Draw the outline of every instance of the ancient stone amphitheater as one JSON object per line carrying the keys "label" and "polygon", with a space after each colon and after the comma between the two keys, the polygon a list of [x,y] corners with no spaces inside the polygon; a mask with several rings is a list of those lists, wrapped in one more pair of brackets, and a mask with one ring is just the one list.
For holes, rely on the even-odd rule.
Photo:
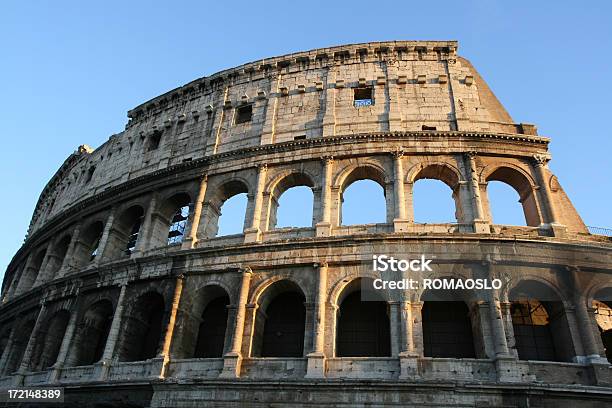
{"label": "ancient stone amphitheater", "polygon": [[[396,41],[331,47],[261,60],[204,77],[131,109],[125,130],[94,150],[84,145],[67,158],[40,195],[25,242],[9,264],[3,284],[0,311],[0,389],[52,385],[66,388],[66,407],[325,406],[418,406],[599,407],[612,403],[612,315],[612,238],[590,233],[547,165],[549,139],[538,135],[534,125],[515,123],[471,64],[458,55],[455,41]],[[360,290],[373,279],[372,258],[376,253],[411,258],[426,254],[435,259],[435,276],[504,278],[500,290],[458,291],[452,299],[418,289],[370,302],[361,301]],[[386,223],[344,226],[341,214],[344,191],[354,182],[369,179],[385,190]],[[435,179],[447,184],[455,204],[455,223],[422,225],[413,219],[413,185],[421,179]],[[285,190],[306,185],[313,193],[312,226],[301,228],[276,228],[278,203]],[[524,227],[494,224],[486,188],[491,180],[506,183],[519,193],[526,220]],[[216,236],[223,202],[243,192],[248,198],[243,234]]]}

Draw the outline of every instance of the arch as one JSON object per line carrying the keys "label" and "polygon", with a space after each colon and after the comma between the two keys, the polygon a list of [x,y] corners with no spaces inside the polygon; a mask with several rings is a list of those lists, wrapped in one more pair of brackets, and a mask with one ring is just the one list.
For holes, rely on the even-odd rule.
{"label": "arch", "polygon": [[[485,168],[481,174],[481,179],[485,183],[492,181],[498,181],[506,184],[510,186],[518,193],[527,225],[532,226],[539,226],[541,223],[535,191],[535,184],[531,176],[518,166],[507,163],[504,164]],[[487,194],[487,202],[490,202]],[[488,218],[491,219],[491,213]]]}
{"label": "arch", "polygon": [[33,287],[40,273],[42,267],[43,261],[47,252],[47,247],[42,249],[38,249],[34,254],[31,263],[26,263],[26,267],[22,275],[20,283],[20,289],[22,292],[27,290]]}
{"label": "arch", "polygon": [[90,365],[96,363],[102,358],[113,317],[114,311],[113,305],[109,299],[100,299],[89,306],[85,311],[76,329],[74,340],[72,343],[74,348],[70,356],[67,360],[67,366],[73,366]]}
{"label": "arch", "polygon": [[42,328],[38,335],[39,339],[37,342],[32,358],[31,368],[35,371],[43,370],[54,365],[57,359],[70,317],[70,313],[65,308],[54,313]]}
{"label": "arch", "polygon": [[98,249],[104,228],[104,223],[98,219],[89,223],[87,226],[79,236],[77,244],[75,247],[73,259],[74,264],[77,268],[81,267],[94,260],[98,255]]}
{"label": "arch", "polygon": [[123,326],[118,355],[119,361],[142,361],[156,357],[162,338],[163,325],[165,314],[165,304],[163,296],[157,292],[153,291],[140,295],[135,301],[128,312]]}
{"label": "arch", "polygon": [[592,305],[594,312],[595,320],[601,339],[605,355],[608,361],[612,363],[612,287],[605,287],[600,289],[596,292],[592,301]]}
{"label": "arch", "polygon": [[[250,191],[248,181],[238,177],[234,177],[208,189],[211,193],[207,201],[207,205],[205,211],[205,236],[211,238],[219,234],[219,227],[221,219],[223,205],[230,199],[241,194],[248,195]],[[246,225],[246,207],[245,205],[244,215],[243,230]]]}
{"label": "arch", "polygon": [[423,332],[424,357],[455,358],[476,358],[473,332],[468,305],[463,301],[450,300],[438,301],[429,300],[424,302],[421,311],[421,317]]}
{"label": "arch", "polygon": [[409,183],[414,183],[419,180],[424,179],[432,179],[442,181],[453,191],[458,187],[459,183],[462,179],[460,171],[456,167],[444,162],[430,162],[426,163],[420,163],[412,167],[407,173],[406,180]]}
{"label": "arch", "polygon": [[334,181],[333,186],[338,188],[342,191],[343,190],[355,181],[367,179],[375,181],[384,189],[386,185],[390,183],[390,179],[382,166],[376,163],[368,162],[366,163],[356,164],[345,167],[336,177]]}
{"label": "arch", "polygon": [[[341,171],[339,175],[336,177],[334,185],[338,187],[338,205],[336,219],[338,225],[346,225],[342,215],[347,213],[347,207],[350,208],[350,200],[348,200],[348,205],[345,201],[345,193],[355,182],[368,181],[378,184],[382,189],[382,197],[378,197],[385,206],[384,214],[379,219],[365,220],[366,223],[381,223],[390,222],[393,218],[392,208],[387,201],[387,192],[386,190],[389,185],[389,180],[384,169],[377,164],[368,163],[349,166]],[[378,193],[372,192],[374,194],[368,198],[371,204],[374,204]],[[356,208],[361,208],[361,201]]]}
{"label": "arch", "polygon": [[[0,329],[0,359],[2,359],[2,357],[7,349],[9,342],[11,330],[13,328],[5,326],[4,324],[1,331]],[[2,372],[0,372],[1,376]]]}
{"label": "arch", "polygon": [[388,304],[378,292],[367,291],[376,297],[362,300],[362,288],[371,287],[370,278],[358,277],[345,284],[337,296],[339,306],[336,311],[336,348],[335,356],[340,357],[387,357],[391,355],[391,344],[389,310]]}
{"label": "arch", "polygon": [[149,247],[154,248],[182,242],[186,229],[187,222],[191,209],[191,196],[186,192],[174,192],[159,202],[158,206],[152,210],[156,212],[156,216],[151,217],[151,229]]}
{"label": "arch", "polygon": [[[460,182],[462,179],[460,171],[456,167],[444,162],[424,162],[416,165],[411,168],[407,174],[406,179],[412,189],[413,201],[413,215],[412,219],[416,222],[433,223],[441,223],[464,222],[464,217],[459,188]],[[431,202],[432,197],[428,197],[427,206],[427,212],[422,215],[419,212],[419,203],[421,202],[419,198],[421,187],[426,188],[426,194],[443,199],[447,192],[442,192],[436,191],[437,186],[433,183],[441,183],[447,186],[451,191],[450,197],[453,201],[454,213],[450,212],[441,216],[438,220],[431,210],[436,208]],[[437,199],[435,205],[439,203]]]}
{"label": "arch", "polygon": [[257,297],[257,306],[254,324],[252,355],[264,357],[302,357],[304,353],[304,340],[306,316],[305,305],[305,295],[298,284],[288,279],[280,279],[266,286],[264,291]]}
{"label": "arch", "polygon": [[227,328],[228,308],[230,301],[228,291],[219,285],[209,284],[200,289],[196,294],[194,303],[191,308],[193,315],[200,318],[195,339],[195,343],[192,348],[192,356],[195,358],[209,358],[222,357],[224,353]]}
{"label": "arch", "polygon": [[27,345],[31,336],[35,323],[35,319],[27,319],[13,329],[17,331],[13,337],[12,343],[8,352],[6,363],[4,369],[4,374],[9,375],[16,371],[19,367],[26,350]]}
{"label": "arch", "polygon": [[67,254],[72,238],[71,234],[65,234],[56,244],[53,249],[54,255],[53,257],[50,257],[49,264],[49,278],[52,279],[56,276],[59,271],[64,263]]}
{"label": "arch", "polygon": [[135,249],[143,220],[144,214],[144,208],[139,205],[133,205],[128,208],[124,209],[117,218],[110,233],[106,246],[105,255],[108,259],[115,259],[131,255]]}
{"label": "arch", "polygon": [[[283,194],[292,188],[301,187],[308,187],[312,191],[315,185],[314,179],[308,172],[297,170],[288,170],[280,174],[270,182],[266,191],[268,195],[267,210],[265,229],[268,230],[276,227],[278,219],[278,211]],[[311,201],[311,214],[314,214],[314,192]],[[314,220],[311,215],[310,225],[314,225]]]}
{"label": "arch", "polygon": [[576,354],[572,346],[573,342],[564,306],[559,294],[553,286],[545,283],[541,280],[529,279],[522,279],[509,291],[509,296],[516,348],[520,360],[567,361],[571,362]]}

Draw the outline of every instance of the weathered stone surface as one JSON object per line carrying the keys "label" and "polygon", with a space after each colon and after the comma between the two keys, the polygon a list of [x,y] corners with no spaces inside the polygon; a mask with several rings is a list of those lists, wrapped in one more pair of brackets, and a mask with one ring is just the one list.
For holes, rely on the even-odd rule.
{"label": "weathered stone surface", "polygon": [[[240,406],[486,406],[597,407],[612,403],[612,372],[594,316],[593,300],[612,302],[612,241],[607,237],[590,234],[548,166],[548,139],[538,135],[533,125],[515,123],[471,64],[456,54],[457,42],[400,41],[362,44],[314,50],[251,63],[202,78],[131,109],[126,129],[95,150],[83,146],[68,158],[41,193],[25,243],[10,263],[2,286],[0,310],[0,387],[56,385],[66,387],[68,406],[149,406],[153,407]],[[410,259],[426,254],[436,260],[436,276],[505,278],[505,287],[491,295],[467,293],[460,299],[468,308],[475,356],[462,358],[427,357],[423,315],[427,295],[420,290],[386,302],[390,349],[386,356],[347,357],[338,352],[340,306],[361,280],[372,277],[371,259],[377,253]],[[512,294],[531,282],[546,288],[540,301],[558,305],[550,317],[556,348],[555,361],[521,360],[512,316]],[[288,293],[298,295],[305,325],[298,335],[300,355],[273,357],[266,355],[265,327],[275,300]],[[344,226],[341,222],[342,192],[353,182],[367,177],[385,189],[386,223]],[[439,179],[452,189],[457,222],[450,224],[416,224],[413,215],[413,184],[423,178]],[[289,188],[300,185],[313,189],[313,224],[306,228],[275,228],[278,199]],[[494,225],[486,185],[493,180],[509,183],[519,194],[528,226]],[[243,234],[215,237],[222,203],[237,193],[249,194]],[[169,228],[181,207],[190,209],[177,239],[168,246]],[[223,323],[213,337],[205,331],[212,306]],[[371,89],[371,100],[356,102],[359,88]],[[222,339],[215,349],[205,346],[211,337]]]}

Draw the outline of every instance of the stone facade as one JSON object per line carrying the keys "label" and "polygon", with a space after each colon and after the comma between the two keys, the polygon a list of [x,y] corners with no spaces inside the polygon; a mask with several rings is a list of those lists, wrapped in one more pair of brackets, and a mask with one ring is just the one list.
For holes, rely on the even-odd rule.
{"label": "stone facade", "polygon": [[[612,302],[612,239],[590,234],[547,164],[549,139],[538,135],[534,126],[514,122],[470,63],[456,54],[457,42],[397,42],[350,45],[302,52],[246,64],[192,82],[130,110],[126,129],[95,150],[82,146],[68,158],[41,193],[25,242],[6,270],[0,306],[0,387],[58,385],[66,387],[68,406],[338,406],[603,406],[612,402],[612,372],[596,316],[600,305]],[[435,257],[439,276],[505,278],[505,287],[484,297],[466,292],[458,302],[466,306],[473,355],[458,357],[431,356],[427,293],[418,291],[384,302],[384,351],[376,355],[346,357],[341,344],[345,303],[371,275],[371,255],[383,253],[409,258],[426,253]],[[378,182],[386,194],[386,223],[342,226],[342,194],[349,185],[364,178]],[[547,306],[552,358],[525,359],[515,293],[519,292]],[[422,178],[441,180],[451,188],[457,222],[449,224],[417,224],[413,216],[413,185]],[[278,199],[287,189],[303,185],[313,189],[313,224],[306,228],[275,228]],[[494,225],[486,187],[491,181],[506,182],[519,193],[528,226]],[[223,202],[240,192],[249,195],[243,234],[216,237]],[[280,298],[287,309],[302,316],[303,329],[288,335],[281,328],[291,324],[274,313]],[[267,332],[273,321],[290,339],[285,341]],[[189,213],[182,221],[181,208]]]}

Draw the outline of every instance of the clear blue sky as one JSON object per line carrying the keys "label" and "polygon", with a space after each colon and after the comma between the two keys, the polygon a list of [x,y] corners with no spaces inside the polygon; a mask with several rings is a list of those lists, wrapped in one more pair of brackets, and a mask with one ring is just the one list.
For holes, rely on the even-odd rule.
{"label": "clear blue sky", "polygon": [[362,2],[302,2],[106,1],[92,2],[10,1],[3,2],[0,18],[0,132],[2,196],[0,203],[4,233],[0,235],[0,276],[22,241],[39,193],[63,161],[80,143],[98,147],[112,134],[123,130],[129,108],[201,76],[260,58],[320,47],[348,43],[402,39],[457,39],[460,43],[459,52],[473,63],[517,122],[537,123],[541,135],[551,136],[552,168],[587,224],[612,227],[610,179],[612,143],[609,119],[612,113],[610,67],[612,60],[612,2],[603,1],[594,3],[514,1]]}

